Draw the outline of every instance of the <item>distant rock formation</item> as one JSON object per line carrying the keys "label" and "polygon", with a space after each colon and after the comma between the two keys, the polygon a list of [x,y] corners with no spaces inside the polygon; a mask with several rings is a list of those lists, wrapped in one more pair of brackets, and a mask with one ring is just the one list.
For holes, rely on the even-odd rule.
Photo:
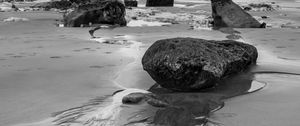
{"label": "distant rock formation", "polygon": [[175,91],[197,91],[201,89],[211,87],[216,85],[218,81],[226,77],[238,72],[245,70],[249,66],[256,63],[256,61],[258,54],[256,48],[253,46],[239,42],[231,40],[226,40],[220,41],[199,39],[193,38],[174,38],[168,39],[160,40],[156,42],[147,50],[142,59],[143,69],[148,72],[151,77],[162,87]]}
{"label": "distant rock formation", "polygon": [[212,10],[212,16],[214,20],[213,26],[216,28],[224,27],[243,28],[264,28],[266,24],[262,24],[260,23],[254,18],[249,14],[244,11],[240,6],[236,4],[231,0],[211,0]]}
{"label": "distant rock formation", "polygon": [[124,0],[124,3],[126,7],[137,7],[138,5],[138,1],[136,0]]}
{"label": "distant rock formation", "polygon": [[274,11],[279,9],[281,7],[278,5],[270,4],[262,3],[256,4],[252,3],[246,6],[242,6],[242,8],[246,11]]}
{"label": "distant rock formation", "polygon": [[121,26],[126,26],[127,23],[125,19],[125,5],[121,2],[117,0],[101,0],[93,2],[86,4],[85,4],[78,6],[75,10],[68,14],[64,17],[64,22],[65,26],[70,27],[79,27],[83,25],[96,24],[109,24],[113,25],[118,24]]}
{"label": "distant rock formation", "polygon": [[34,5],[30,7],[33,8],[41,8],[45,10],[49,10],[52,9],[52,8],[65,10],[70,8],[72,7],[72,3],[71,1],[63,0],[61,1],[55,1],[45,2],[37,3]]}
{"label": "distant rock formation", "polygon": [[151,7],[166,6],[174,6],[174,0],[147,0],[146,5],[147,7]]}

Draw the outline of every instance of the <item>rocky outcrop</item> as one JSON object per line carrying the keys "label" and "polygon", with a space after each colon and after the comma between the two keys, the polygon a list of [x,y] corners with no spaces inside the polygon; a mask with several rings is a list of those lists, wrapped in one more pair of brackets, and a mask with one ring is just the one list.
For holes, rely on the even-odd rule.
{"label": "rocky outcrop", "polygon": [[244,11],[240,6],[236,4],[231,0],[211,0],[212,10],[212,15],[214,20],[213,25],[216,28],[224,27],[243,28],[261,28],[265,27],[265,24],[262,24],[260,23],[254,18],[249,14]]}
{"label": "rocky outcrop", "polygon": [[215,86],[218,82],[220,80],[235,73],[245,70],[249,66],[256,63],[256,60],[258,55],[257,51],[255,47],[248,44],[243,43],[230,40],[217,41],[213,40],[208,40],[192,38],[174,38],[168,39],[160,40],[156,42],[147,50],[142,59],[143,67],[149,74],[161,87],[169,89],[176,91],[196,91],[201,89],[210,87]]}
{"label": "rocky outcrop", "polygon": [[116,0],[99,0],[101,1],[97,1],[86,4],[81,5],[75,9],[75,10],[68,14],[64,17],[64,22],[65,26],[70,27],[79,27],[83,25],[89,25],[90,23],[95,24],[109,24],[113,25],[118,24],[121,26],[126,26],[125,13],[125,8],[124,4]]}
{"label": "rocky outcrop", "polygon": [[138,1],[136,0],[124,0],[124,3],[126,7],[137,7],[138,5]]}
{"label": "rocky outcrop", "polygon": [[147,7],[151,7],[164,6],[174,6],[174,0],[147,0],[146,5]]}

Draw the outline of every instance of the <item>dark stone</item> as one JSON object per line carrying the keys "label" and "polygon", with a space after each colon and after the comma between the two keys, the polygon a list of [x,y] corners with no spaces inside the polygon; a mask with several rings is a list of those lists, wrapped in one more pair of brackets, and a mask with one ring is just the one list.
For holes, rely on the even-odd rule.
{"label": "dark stone", "polygon": [[266,19],[270,17],[267,16],[261,16],[262,19]]}
{"label": "dark stone", "polygon": [[137,7],[138,3],[138,1],[136,0],[124,0],[125,6],[128,7]]}
{"label": "dark stone", "polygon": [[148,7],[152,7],[167,6],[174,6],[174,0],[147,0],[146,5]]}
{"label": "dark stone", "polygon": [[162,98],[154,94],[150,93],[132,93],[130,94],[129,94],[123,97],[122,102],[124,104],[139,104],[143,102],[144,101],[145,101],[150,105],[154,106],[155,107],[167,107],[169,104],[163,99],[165,98]]}
{"label": "dark stone", "polygon": [[123,97],[122,102],[124,104],[137,104],[144,100],[145,100],[146,97],[144,93],[132,93]]}
{"label": "dark stone", "polygon": [[199,39],[193,38],[174,38],[168,39],[160,40],[156,42],[147,50],[142,59],[143,68],[147,71],[150,75],[161,87],[169,89],[175,91],[198,91],[201,89],[211,87],[216,85],[218,81],[231,75],[238,72],[245,70],[249,66],[256,63],[256,60],[258,55],[257,51],[255,47],[244,43],[238,42],[231,40],[226,40],[220,41]]}
{"label": "dark stone", "polygon": [[116,0],[100,0],[102,1],[97,1],[86,4],[81,5],[78,7],[73,11],[64,17],[64,22],[65,26],[70,27],[79,27],[83,25],[87,27],[90,23],[95,24],[107,24],[114,25],[118,24],[121,26],[126,26],[127,23],[125,19],[125,5],[122,3]]}
{"label": "dark stone", "polygon": [[243,10],[248,11],[252,10],[252,8],[250,7],[244,7]]}
{"label": "dark stone", "polygon": [[12,3],[12,7],[10,7],[14,9],[14,11],[18,11],[20,9],[18,7],[13,4]]}
{"label": "dark stone", "polygon": [[231,0],[211,0],[212,10],[212,16],[214,20],[214,22],[213,24],[215,28],[225,27],[242,28],[260,28],[262,27],[260,23],[254,18],[249,14],[244,11],[240,6],[236,4]]}

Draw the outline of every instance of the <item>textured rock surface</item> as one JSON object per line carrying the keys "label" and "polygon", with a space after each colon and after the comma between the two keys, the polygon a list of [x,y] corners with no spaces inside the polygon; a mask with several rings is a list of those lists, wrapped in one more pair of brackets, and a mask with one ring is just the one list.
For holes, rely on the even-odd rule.
{"label": "textured rock surface", "polygon": [[124,26],[126,25],[125,14],[125,8],[124,4],[116,0],[100,0],[102,1],[98,1],[82,5],[81,5],[72,12],[65,16],[64,20],[65,26],[72,27],[79,27],[82,25],[89,25],[90,23],[95,24],[113,24],[111,25],[118,24]]}
{"label": "textured rock surface", "polygon": [[154,43],[146,52],[143,57],[142,61],[143,67],[158,84],[163,87],[169,89],[177,91],[188,91],[197,90],[213,86],[221,79],[230,75],[244,70],[250,65],[255,63],[258,55],[257,51],[255,47],[250,45],[230,40],[217,41],[191,38],[174,38],[168,39],[160,40]]}
{"label": "textured rock surface", "polygon": [[125,104],[137,104],[143,101],[144,99],[145,101],[146,95],[145,93],[132,93],[128,95],[127,95],[122,98],[122,103]]}
{"label": "textured rock surface", "polygon": [[214,27],[218,28],[219,27],[225,27],[244,28],[261,28],[265,27],[264,24],[261,24],[254,18],[249,14],[244,11],[240,6],[236,4],[231,0],[211,0],[212,10],[212,16],[214,20]]}
{"label": "textured rock surface", "polygon": [[125,6],[128,7],[137,7],[138,5],[138,1],[136,0],[124,0]]}
{"label": "textured rock surface", "polygon": [[174,0],[147,0],[146,6],[148,7],[161,6],[173,6],[174,4]]}

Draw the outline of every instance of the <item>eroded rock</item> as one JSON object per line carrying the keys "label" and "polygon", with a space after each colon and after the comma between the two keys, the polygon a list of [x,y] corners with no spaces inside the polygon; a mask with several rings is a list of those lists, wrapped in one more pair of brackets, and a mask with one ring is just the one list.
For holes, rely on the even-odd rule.
{"label": "eroded rock", "polygon": [[147,71],[150,75],[161,87],[169,89],[176,91],[196,91],[205,88],[211,87],[216,85],[219,80],[226,77],[238,72],[245,70],[249,66],[256,63],[256,60],[258,55],[257,51],[255,47],[248,44],[243,43],[230,40],[217,41],[213,40],[208,40],[192,38],[171,38],[157,41],[147,50],[142,59],[143,68]]}

